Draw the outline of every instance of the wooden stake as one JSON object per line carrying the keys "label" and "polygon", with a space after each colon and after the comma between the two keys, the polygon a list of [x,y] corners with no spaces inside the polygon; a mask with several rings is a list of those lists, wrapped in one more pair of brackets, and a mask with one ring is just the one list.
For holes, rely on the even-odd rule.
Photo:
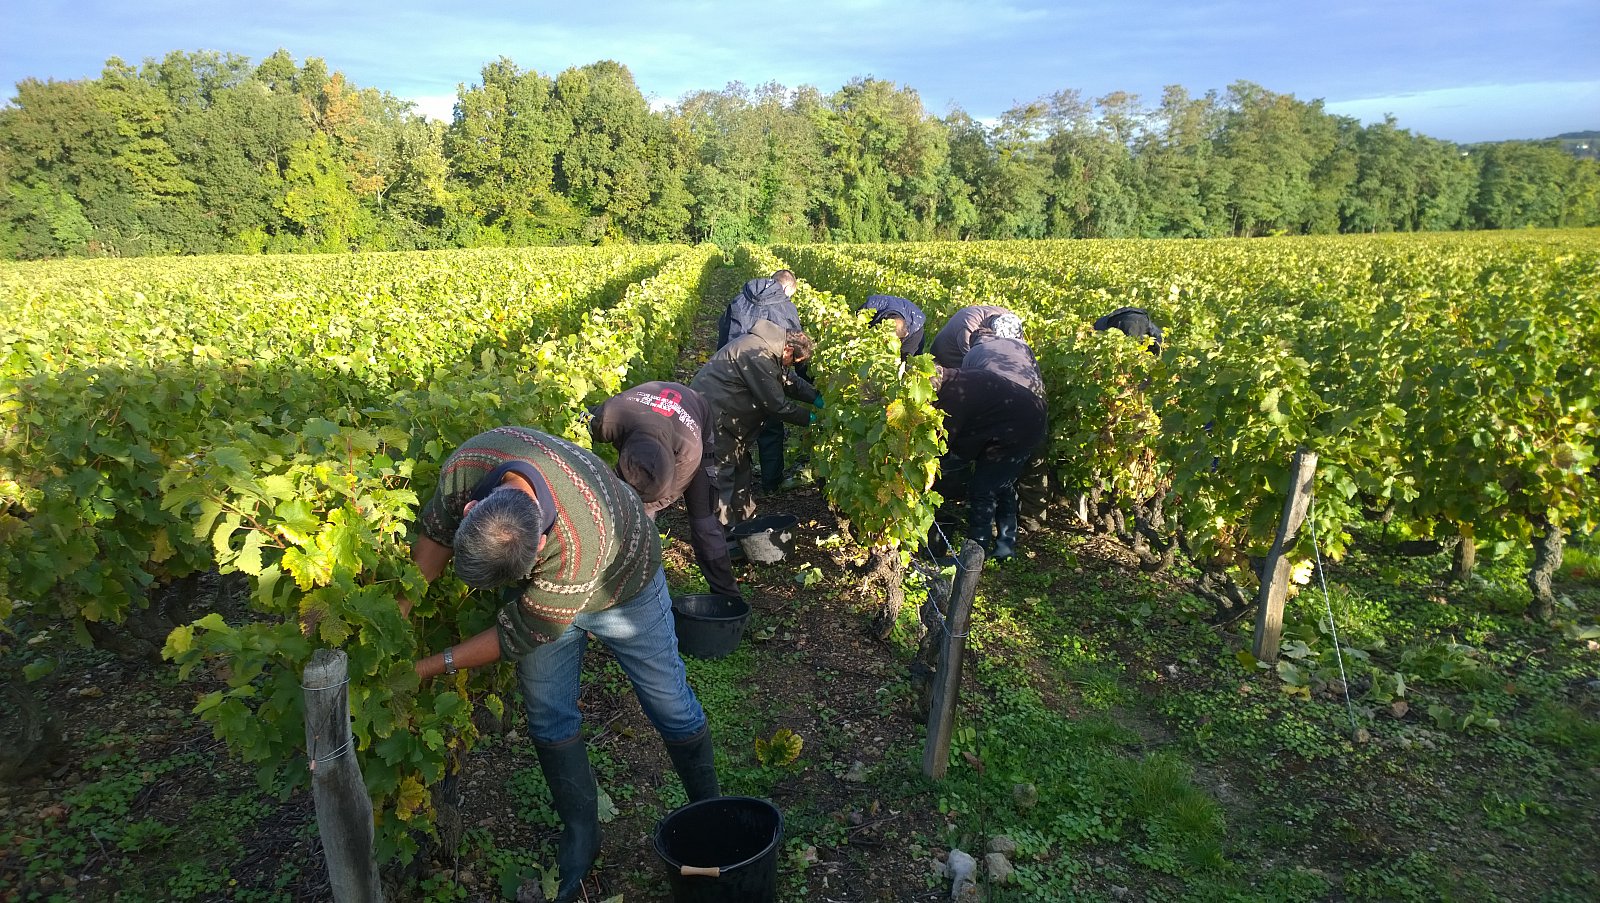
{"label": "wooden stake", "polygon": [[1253,652],[1256,659],[1267,662],[1276,661],[1281,641],[1283,612],[1288,590],[1290,567],[1286,552],[1304,521],[1310,501],[1318,455],[1302,448],[1296,454],[1292,463],[1290,485],[1278,531],[1262,570]]}
{"label": "wooden stake", "polygon": [[940,781],[946,775],[956,706],[963,664],[965,641],[978,582],[983,566],[985,556],[982,546],[968,538],[961,550],[946,612],[943,643],[929,716],[922,766],[923,774]]}
{"label": "wooden stake", "polygon": [[375,858],[373,809],[353,749],[348,693],[348,658],[343,650],[318,649],[302,673],[306,738],[318,830],[324,849],[333,899],[338,903],[382,903],[382,893]]}

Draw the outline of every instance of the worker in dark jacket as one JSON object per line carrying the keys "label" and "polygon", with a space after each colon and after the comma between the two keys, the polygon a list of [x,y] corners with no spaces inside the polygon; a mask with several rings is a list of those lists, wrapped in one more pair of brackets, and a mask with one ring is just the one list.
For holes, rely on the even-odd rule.
{"label": "worker in dark jacket", "polygon": [[717,516],[723,525],[731,529],[754,515],[755,502],[750,490],[751,467],[749,445],[765,422],[773,418],[803,426],[816,420],[812,404],[820,406],[823,400],[809,382],[789,372],[789,368],[810,358],[814,345],[804,332],[784,329],[765,320],[756,322],[749,333],[728,343],[701,367],[690,386],[711,404],[715,417],[716,442],[713,481],[718,495]]}
{"label": "worker in dark jacket", "polygon": [[1135,307],[1122,307],[1096,320],[1092,327],[1097,331],[1105,331],[1112,328],[1117,329],[1129,337],[1141,340],[1148,337],[1151,341],[1148,349],[1152,355],[1160,356],[1163,336],[1160,327],[1156,325],[1146,309]]}
{"label": "worker in dark jacket", "polygon": [[651,519],[682,496],[689,514],[692,549],[712,593],[734,596],[742,595],[733,574],[726,540],[716,514],[716,491],[710,475],[715,456],[715,428],[709,403],[689,386],[671,382],[648,382],[624,391],[590,410],[589,428],[593,442],[610,444],[618,450],[618,475],[639,494]]}
{"label": "worker in dark jacket", "polygon": [[1004,314],[1016,315],[1006,308],[993,305],[975,305],[961,308],[954,313],[944,327],[939,330],[929,347],[929,351],[937,365],[949,368],[960,368],[967,353],[971,349],[974,336],[989,318]]}
{"label": "worker in dark jacket", "polygon": [[949,436],[949,452],[941,461],[941,481],[946,484],[967,481],[968,537],[983,545],[995,559],[1005,559],[1016,553],[1018,508],[1015,483],[1028,462],[1047,439],[1047,412],[1044,400],[1025,387],[996,373],[976,369],[941,370],[936,377],[936,407],[945,413],[944,424]]}
{"label": "worker in dark jacket", "polygon": [[719,320],[718,348],[751,331],[755,322],[762,320],[772,322],[788,330],[801,331],[798,311],[792,301],[798,282],[793,272],[784,269],[774,272],[770,278],[753,279],[745,283],[740,292],[729,304]]}
{"label": "worker in dark jacket", "polygon": [[871,295],[861,309],[876,311],[868,326],[873,326],[886,321],[894,322],[896,334],[901,340],[901,357],[903,361],[923,350],[926,315],[916,304],[904,298],[888,295]]}
{"label": "worker in dark jacket", "polygon": [[[730,303],[719,321],[719,349],[731,341],[749,333],[756,322],[765,320],[790,331],[802,331],[797,309],[792,301],[799,282],[791,270],[781,269],[768,278],[750,280]],[[756,439],[763,491],[776,492],[783,486],[785,430],[782,419],[772,418],[757,433]],[[798,371],[803,378],[807,376],[803,363]]]}
{"label": "worker in dark jacket", "polygon": [[1021,385],[1043,398],[1045,390],[1037,360],[1031,349],[1022,338],[1022,322],[1014,313],[1006,312],[989,317],[973,334],[971,347],[963,359],[960,369],[983,370],[997,374]]}

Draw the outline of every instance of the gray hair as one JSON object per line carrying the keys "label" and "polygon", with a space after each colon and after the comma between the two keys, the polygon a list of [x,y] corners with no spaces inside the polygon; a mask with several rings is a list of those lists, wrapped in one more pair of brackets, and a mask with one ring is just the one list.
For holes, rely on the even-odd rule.
{"label": "gray hair", "polygon": [[465,515],[454,535],[454,556],[456,576],[469,586],[481,588],[496,587],[527,579],[536,564],[543,517],[538,501],[524,492],[512,489],[492,492]]}

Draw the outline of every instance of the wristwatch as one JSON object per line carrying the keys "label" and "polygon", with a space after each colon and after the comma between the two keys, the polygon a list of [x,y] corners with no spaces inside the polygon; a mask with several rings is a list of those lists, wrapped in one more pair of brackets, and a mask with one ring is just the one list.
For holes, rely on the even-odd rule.
{"label": "wristwatch", "polygon": [[458,672],[453,660],[453,647],[448,647],[442,652],[442,657],[444,665],[444,674],[452,675]]}

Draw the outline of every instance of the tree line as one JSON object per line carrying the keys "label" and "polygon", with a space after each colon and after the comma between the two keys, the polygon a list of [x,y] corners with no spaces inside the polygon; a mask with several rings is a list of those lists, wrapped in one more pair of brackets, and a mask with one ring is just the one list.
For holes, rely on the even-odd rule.
{"label": "tree line", "polygon": [[356,86],[315,57],[298,64],[282,49],[258,63],[233,54],[174,52],[136,67],[112,57],[96,80],[22,81],[0,119],[0,256],[19,258],[237,252],[324,252],[628,241],[862,242],[931,239],[1194,237],[1600,225],[1600,160],[1575,158],[1553,140],[1462,146],[1412,133],[1391,119],[1368,125],[1245,81],[1199,96],[1170,85],[1154,105],[1121,91],[1092,100],[1070,90],[1014,107],[989,125],[958,109],[935,117],[911,87],[859,77],[831,94],[773,84],[694,92],[664,110],[653,110],[624,65],[606,60],[548,76],[501,58],[483,67],[479,83],[459,86],[452,122],[427,121],[389,93]]}

